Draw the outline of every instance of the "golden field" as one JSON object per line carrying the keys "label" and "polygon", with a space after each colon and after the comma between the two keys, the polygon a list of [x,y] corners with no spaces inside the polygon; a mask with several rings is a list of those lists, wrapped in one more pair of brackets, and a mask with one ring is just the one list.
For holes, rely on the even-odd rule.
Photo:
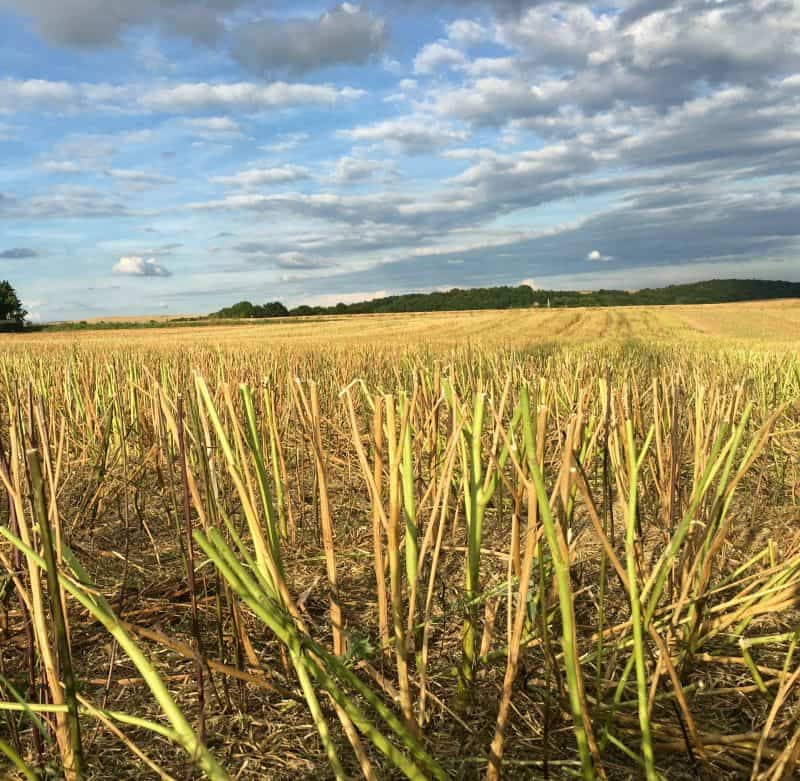
{"label": "golden field", "polygon": [[123,338],[126,344],[149,347],[156,345],[201,343],[230,347],[250,346],[255,341],[275,346],[328,345],[383,345],[403,348],[424,345],[449,346],[478,342],[495,347],[521,348],[531,343],[555,340],[573,342],[636,337],[651,340],[740,340],[744,343],[760,342],[765,346],[785,347],[800,342],[800,303],[796,299],[728,304],[680,306],[493,311],[335,316],[283,319],[201,327],[184,326],[102,331],[44,333],[4,339],[0,344],[9,349],[78,343],[82,345],[113,344]]}
{"label": "golden field", "polygon": [[792,778],[800,760],[800,653],[800,301],[724,305],[348,316],[206,326],[0,336],[0,769],[7,777],[281,779]]}

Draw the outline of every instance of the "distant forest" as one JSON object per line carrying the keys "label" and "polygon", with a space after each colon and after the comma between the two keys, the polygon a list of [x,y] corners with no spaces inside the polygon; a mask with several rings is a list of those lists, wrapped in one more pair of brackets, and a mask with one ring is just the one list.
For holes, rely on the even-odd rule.
{"label": "distant forest", "polygon": [[323,315],[453,311],[542,307],[588,307],[689,304],[704,304],[785,298],[800,298],[800,283],[780,281],[725,279],[633,291],[616,290],[576,291],[550,290],[535,290],[527,285],[464,289],[455,288],[447,291],[399,295],[348,304],[342,303],[327,307],[302,305],[289,310],[281,302],[271,302],[261,305],[243,301],[213,313],[209,317],[215,319],[236,319]]}

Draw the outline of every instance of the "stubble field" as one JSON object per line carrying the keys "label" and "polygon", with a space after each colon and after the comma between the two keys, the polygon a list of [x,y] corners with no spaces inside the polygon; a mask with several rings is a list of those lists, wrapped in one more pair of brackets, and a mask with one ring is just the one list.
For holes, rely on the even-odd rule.
{"label": "stubble field", "polygon": [[449,313],[284,320],[213,327],[0,336],[0,765],[11,778],[465,778],[792,778],[800,755],[798,623],[800,619],[800,302],[782,301],[719,306]]}

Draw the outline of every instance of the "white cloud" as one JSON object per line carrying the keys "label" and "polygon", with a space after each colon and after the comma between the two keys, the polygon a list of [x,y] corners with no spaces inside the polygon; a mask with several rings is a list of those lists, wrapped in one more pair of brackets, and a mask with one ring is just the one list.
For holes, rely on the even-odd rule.
{"label": "white cloud", "polygon": [[298,147],[309,138],[309,134],[302,132],[284,134],[279,141],[259,147],[263,151],[277,153],[281,153],[291,151]]}
{"label": "white cloud", "polygon": [[521,62],[532,65],[545,65],[549,67],[584,67],[592,57],[597,64],[606,58],[605,54],[617,48],[616,55],[623,54],[617,47],[623,45],[622,31],[618,30],[616,17],[597,12],[588,6],[553,3],[548,3],[531,9],[520,19],[506,21],[497,26],[497,36],[499,42],[517,51]]}
{"label": "white cloud", "polygon": [[526,12],[497,19],[491,34],[494,41],[508,50],[509,56],[476,58],[462,68],[476,79],[471,83],[440,87],[431,94],[440,113],[482,125],[502,126],[511,119],[539,120],[573,109],[586,116],[636,106],[660,110],[679,105],[696,96],[730,84],[766,85],[770,79],[796,73],[800,65],[800,6],[788,0],[773,0],[708,3],[703,0],[685,0],[681,3],[661,2],[622,3],[607,9],[580,3],[554,2],[532,2]]}
{"label": "white cloud", "polygon": [[310,170],[304,167],[293,165],[287,165],[273,168],[261,168],[244,170],[233,175],[209,177],[209,181],[214,184],[232,187],[248,188],[299,181],[310,177]]}
{"label": "white cloud", "polygon": [[46,160],[42,162],[41,167],[46,171],[54,173],[79,173],[85,170],[83,166],[72,160]]}
{"label": "white cloud", "polygon": [[308,270],[314,270],[331,267],[331,265],[328,261],[316,259],[305,254],[299,251],[288,251],[279,254],[275,262],[276,266],[283,269]]}
{"label": "white cloud", "polygon": [[419,83],[416,79],[404,78],[399,81],[397,85],[397,91],[390,93],[382,98],[385,103],[400,103],[409,101],[414,93],[418,90]]}
{"label": "white cloud", "polygon": [[462,66],[467,62],[466,56],[460,51],[450,46],[445,42],[438,41],[425,45],[414,58],[414,72],[418,74],[431,74],[441,69]]}
{"label": "white cloud", "polygon": [[393,293],[386,289],[379,290],[335,293],[322,294],[310,297],[304,302],[314,306],[334,306],[339,303],[349,304],[383,298],[391,296]]}
{"label": "white cloud", "polygon": [[202,134],[238,134],[242,131],[238,122],[229,116],[212,116],[208,117],[193,118],[186,120],[187,126],[196,131]]}
{"label": "white cloud", "polygon": [[27,219],[51,219],[98,218],[131,215],[130,205],[111,194],[92,187],[76,185],[52,185],[47,188],[45,192],[32,195],[26,198],[9,198],[0,193],[0,215]]}
{"label": "white cloud", "polygon": [[40,79],[18,80],[3,77],[0,81],[0,113],[15,113],[21,110],[54,107],[68,108],[78,97],[79,91],[75,86],[67,82]]}
{"label": "white cloud", "polygon": [[516,72],[517,68],[517,64],[512,57],[480,57],[464,63],[463,70],[471,76],[475,78],[488,77],[494,76],[501,77],[508,77]]}
{"label": "white cloud", "polygon": [[459,19],[447,25],[446,31],[448,39],[455,44],[462,47],[468,47],[476,45],[482,42],[490,37],[490,31],[485,27],[476,21],[469,19]]}
{"label": "white cloud", "polygon": [[404,67],[399,61],[388,56],[384,55],[381,62],[383,69],[392,74],[397,75],[404,72]]}
{"label": "white cloud", "polygon": [[157,173],[144,171],[133,169],[109,169],[105,172],[111,177],[132,184],[142,186],[154,186],[162,184],[167,184],[175,181],[174,179]]}
{"label": "white cloud", "polygon": [[495,160],[499,155],[494,149],[476,147],[476,148],[463,147],[444,151],[441,157],[454,160],[479,160],[484,159]]}
{"label": "white cloud", "polygon": [[365,181],[371,179],[377,174],[382,173],[386,179],[396,176],[398,172],[395,164],[391,161],[372,160],[358,157],[346,156],[339,159],[336,164],[332,177],[333,181],[341,185]]}
{"label": "white cloud", "polygon": [[466,132],[455,129],[449,124],[424,116],[409,116],[356,127],[348,130],[340,131],[340,134],[355,141],[363,142],[384,143],[396,151],[407,154],[420,154],[432,152],[455,143],[463,142],[469,136]]}
{"label": "white cloud", "polygon": [[361,90],[350,87],[278,81],[265,84],[245,81],[229,83],[181,82],[157,86],[133,83],[124,85],[40,80],[18,80],[7,78],[0,80],[0,114],[14,114],[22,111],[67,112],[72,114],[89,110],[116,113],[155,112],[173,115],[194,112],[256,111],[320,105],[328,106],[362,97],[365,93]]}
{"label": "white cloud", "polygon": [[141,93],[137,99],[140,106],[146,109],[173,114],[191,111],[229,110],[234,109],[255,111],[260,109],[294,107],[306,105],[334,105],[343,100],[351,100],[362,96],[364,92],[349,87],[337,88],[329,85],[277,82],[264,85],[251,82],[225,83],[215,84],[201,82],[197,83],[185,83],[151,89]]}
{"label": "white cloud", "polygon": [[127,256],[120,258],[118,262],[112,268],[112,273],[123,275],[145,277],[167,277],[171,275],[167,269],[154,258],[150,258],[146,259],[138,256]]}
{"label": "white cloud", "polygon": [[21,301],[23,309],[27,310],[27,319],[29,322],[38,323],[42,321],[42,308],[46,306],[46,301],[37,299],[25,299]]}
{"label": "white cloud", "polygon": [[[388,55],[376,32],[397,2],[337,5],[338,0],[288,3],[220,0],[0,0],[0,6],[32,17],[51,40],[87,47],[91,40],[120,45],[114,70],[98,71],[96,56],[61,52],[57,63],[42,61],[38,79],[0,77],[0,111],[20,117],[0,116],[0,136],[14,123],[0,178],[0,232],[42,248],[42,257],[26,271],[50,301],[62,258],[102,251],[110,266],[120,256],[175,264],[156,249],[173,240],[186,242],[182,287],[218,294],[232,269],[253,271],[235,284],[269,290],[282,269],[309,283],[285,288],[287,297],[335,291],[316,280],[335,277],[341,290],[514,283],[524,277],[544,281],[555,269],[564,279],[608,278],[646,262],[684,279],[690,265],[724,257],[744,270],[753,258],[786,258],[783,275],[798,274],[800,169],[800,7],[795,0],[626,0],[604,5],[558,0],[464,0],[413,6],[419,37],[396,35]],[[219,34],[213,51],[168,38],[185,34],[205,11]],[[148,74],[139,55],[149,40],[170,56],[169,68]],[[253,22],[252,78],[243,75],[244,49],[236,49],[246,22]],[[0,56],[0,73],[15,74],[13,41]],[[349,67],[302,80],[297,74],[339,64]],[[171,176],[178,181],[167,190],[141,192]],[[262,247],[246,254],[232,245],[258,239]],[[158,224],[159,239],[142,240],[146,224]],[[119,237],[115,246],[99,247],[102,233]],[[43,220],[31,239],[26,218]],[[102,306],[128,305],[121,294]],[[60,187],[70,176],[86,187]],[[348,66],[369,60],[368,73]],[[423,164],[402,155],[428,154]],[[233,230],[236,242],[215,241]]]}

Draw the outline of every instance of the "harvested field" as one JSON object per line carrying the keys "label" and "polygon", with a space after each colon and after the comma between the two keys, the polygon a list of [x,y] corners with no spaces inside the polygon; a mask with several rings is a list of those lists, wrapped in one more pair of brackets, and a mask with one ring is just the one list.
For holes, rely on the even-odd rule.
{"label": "harvested field", "polygon": [[503,311],[315,318],[213,327],[2,336],[0,362],[2,504],[0,514],[0,762],[9,778],[440,778],[791,778],[800,757],[800,653],[800,302],[778,302],[690,307]]}

